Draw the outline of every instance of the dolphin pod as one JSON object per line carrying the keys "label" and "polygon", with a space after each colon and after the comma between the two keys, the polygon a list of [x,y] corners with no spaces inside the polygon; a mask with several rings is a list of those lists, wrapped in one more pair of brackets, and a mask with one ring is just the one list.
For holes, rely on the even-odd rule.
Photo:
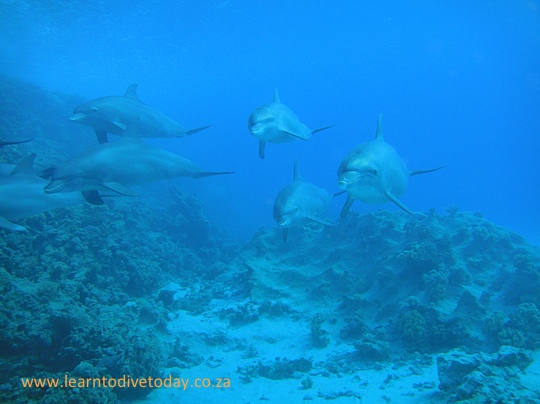
{"label": "dolphin pod", "polygon": [[133,83],[128,88],[124,96],[107,96],[89,101],[75,108],[73,115],[69,117],[70,121],[90,126],[94,129],[99,142],[104,143],[108,142],[107,133],[122,135],[130,123],[138,119],[138,128],[140,136],[153,138],[160,137],[166,138],[181,137],[193,134],[209,127],[207,126],[189,130],[184,129],[180,124],[157,110],[141,102],[137,95],[137,83]]}
{"label": "dolphin pod", "polygon": [[434,169],[410,171],[394,148],[384,141],[382,129],[382,113],[379,116],[375,140],[363,143],[353,148],[342,161],[338,169],[338,186],[349,194],[340,216],[344,218],[348,213],[355,199],[371,204],[380,204],[392,202],[408,213],[413,213],[398,198],[404,194],[407,188],[409,178],[414,175],[436,171],[444,167],[439,167]]}
{"label": "dolphin pod", "polygon": [[[44,170],[41,176],[35,174],[33,168],[34,155],[29,156],[17,165],[0,164],[0,228],[21,231],[26,229],[10,221],[37,213],[86,201],[93,204],[103,204],[103,192],[114,195],[138,196],[131,187],[146,183],[183,176],[195,178],[232,173],[231,171],[205,171],[188,159],[142,141],[140,137],[183,137],[208,127],[186,130],[175,121],[139,101],[136,92],[137,84],[132,84],[123,96],[102,97],[88,102],[76,108],[69,120],[91,126],[95,131],[100,143],[67,160],[55,168]],[[332,227],[335,223],[323,217],[333,196],[347,192],[348,197],[339,217],[345,219],[355,199],[370,204],[393,203],[409,214],[413,212],[398,199],[405,193],[410,176],[436,171],[442,168],[410,171],[394,148],[385,142],[382,131],[382,115],[379,116],[375,140],[359,144],[344,157],[338,169],[338,185],[343,191],[333,195],[302,179],[295,160],[293,181],[278,192],[273,207],[273,217],[283,231],[283,240],[287,239],[288,229],[313,221]],[[272,103],[255,109],[249,116],[248,127],[251,134],[259,139],[259,157],[264,159],[266,142],[285,143],[296,139],[309,140],[314,133],[330,128],[330,126],[312,130],[299,120],[292,110],[281,103],[276,88]],[[108,142],[107,133],[121,135],[119,140]],[[0,147],[29,141],[0,141]]]}
{"label": "dolphin pod", "polygon": [[301,122],[294,112],[288,107],[280,102],[279,94],[277,89],[275,89],[272,103],[257,108],[251,112],[248,121],[248,128],[251,134],[259,139],[259,157],[264,160],[265,154],[265,146],[267,142],[276,143],[285,143],[293,141],[297,139],[309,140],[313,134],[332,127],[328,126],[313,130],[309,129],[305,124]]}

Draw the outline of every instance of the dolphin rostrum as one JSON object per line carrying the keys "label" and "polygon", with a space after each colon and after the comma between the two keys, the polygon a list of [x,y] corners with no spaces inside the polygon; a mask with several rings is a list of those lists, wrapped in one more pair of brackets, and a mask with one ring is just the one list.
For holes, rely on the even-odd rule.
{"label": "dolphin rostrum", "polygon": [[363,143],[355,147],[345,156],[338,169],[338,186],[348,192],[348,198],[341,212],[341,218],[345,217],[355,199],[372,204],[379,204],[392,202],[408,213],[413,213],[398,198],[404,194],[407,188],[409,177],[416,175],[435,171],[444,167],[442,166],[434,169],[410,171],[394,148],[384,141],[382,130],[382,113],[379,117],[375,140]]}
{"label": "dolphin rostrum", "polygon": [[44,187],[48,181],[36,175],[33,170],[33,164],[35,153],[26,157],[5,176],[0,177],[0,228],[18,231],[23,231],[27,229],[10,221],[13,220],[61,207],[65,207],[85,202],[80,192],[49,195],[44,192]]}
{"label": "dolphin rostrum", "polygon": [[297,139],[308,140],[315,133],[333,127],[328,126],[314,130],[312,130],[302,123],[293,111],[288,107],[280,102],[278,91],[279,90],[275,89],[272,103],[257,108],[250,114],[248,122],[248,128],[251,134],[259,139],[259,157],[264,160],[266,142],[277,143],[283,143],[290,142]]}
{"label": "dolphin rostrum", "polygon": [[299,172],[297,163],[295,160],[293,181],[279,191],[275,199],[273,209],[273,216],[278,225],[283,228],[283,240],[287,241],[288,231],[289,228],[303,225],[311,220],[329,226],[334,226],[335,223],[320,217],[326,211],[333,196],[323,189],[317,187],[311,183],[302,179]]}
{"label": "dolphin rostrum", "polygon": [[141,141],[131,126],[119,140],[97,145],[68,160],[62,165],[52,171],[51,181],[45,188],[46,193],[82,191],[88,202],[95,204],[103,203],[97,191],[111,191],[117,194],[132,196],[137,196],[130,186],[183,176],[195,178],[232,173],[232,172],[204,172],[192,161],[165,150]]}
{"label": "dolphin rostrum", "polygon": [[157,110],[141,102],[136,94],[138,83],[133,83],[128,88],[124,96],[107,96],[89,101],[75,108],[73,115],[69,117],[70,121],[87,125],[93,128],[100,143],[107,143],[107,133],[122,135],[130,122],[138,121],[138,130],[141,137],[156,138],[184,137],[210,127],[206,126],[186,131],[180,124]]}

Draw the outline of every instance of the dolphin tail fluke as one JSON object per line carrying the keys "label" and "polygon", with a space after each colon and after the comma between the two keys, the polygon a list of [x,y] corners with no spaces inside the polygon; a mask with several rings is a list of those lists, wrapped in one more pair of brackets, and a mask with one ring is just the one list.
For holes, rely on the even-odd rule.
{"label": "dolphin tail fluke", "polygon": [[19,231],[26,231],[26,228],[24,227],[11,222],[9,220],[2,216],[0,216],[0,228],[3,228],[8,230]]}
{"label": "dolphin tail fluke", "polygon": [[265,148],[266,142],[259,140],[259,157],[262,159],[266,158],[265,157]]}
{"label": "dolphin tail fluke", "polygon": [[34,140],[32,139],[24,139],[26,140],[12,141],[0,141],[0,147],[6,146],[8,145],[12,145],[24,143]]}
{"label": "dolphin tail fluke", "polygon": [[433,172],[441,169],[445,167],[446,166],[441,166],[439,167],[434,169],[422,170],[415,170],[410,172],[410,176],[421,174],[423,174]]}
{"label": "dolphin tail fluke", "polygon": [[334,127],[336,125],[329,125],[331,126],[327,126],[313,130],[312,133],[312,134],[323,131],[330,128]]}
{"label": "dolphin tail fluke", "polygon": [[108,141],[107,132],[102,130],[95,130],[95,133],[99,143],[101,144],[109,142]]}
{"label": "dolphin tail fluke", "polygon": [[345,204],[341,211],[340,216],[341,219],[345,218],[347,215],[354,201],[354,198],[353,198],[349,195]]}
{"label": "dolphin tail fluke", "polygon": [[192,178],[197,178],[195,179],[211,176],[222,175],[229,174],[233,174],[236,172],[227,171],[229,172],[200,172],[192,176]]}
{"label": "dolphin tail fluke", "polygon": [[211,125],[206,125],[208,126],[198,127],[200,128],[191,129],[186,131],[186,135],[190,135],[194,134],[203,130],[211,127]]}
{"label": "dolphin tail fluke", "polygon": [[413,212],[407,207],[396,197],[392,194],[388,192],[386,192],[386,196],[394,203],[399,207],[406,212],[410,214],[413,214]]}

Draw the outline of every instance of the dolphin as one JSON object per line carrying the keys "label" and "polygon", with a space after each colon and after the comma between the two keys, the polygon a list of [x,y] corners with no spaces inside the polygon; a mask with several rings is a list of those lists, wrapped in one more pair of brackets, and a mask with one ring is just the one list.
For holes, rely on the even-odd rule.
{"label": "dolphin", "polygon": [[382,114],[379,114],[378,123],[375,140],[363,143],[352,149],[341,162],[338,171],[338,186],[348,192],[348,198],[340,214],[341,218],[345,217],[355,199],[372,204],[379,204],[392,202],[408,213],[413,213],[398,198],[404,194],[407,188],[409,178],[414,175],[437,171],[445,166],[442,166],[434,169],[410,171],[394,148],[384,141],[382,130]]}
{"label": "dolphin", "polygon": [[75,108],[73,115],[69,116],[70,121],[87,125],[93,128],[100,143],[107,143],[107,133],[122,135],[130,122],[139,119],[138,129],[141,137],[156,138],[165,138],[182,137],[193,134],[209,127],[207,126],[189,130],[184,129],[180,124],[157,110],[141,102],[136,94],[138,83],[133,83],[128,88],[124,96],[107,96],[89,101]]}
{"label": "dolphin", "polygon": [[233,172],[204,172],[194,162],[173,153],[141,141],[136,132],[130,127],[119,140],[97,145],[69,159],[63,164],[52,170],[50,183],[45,186],[45,192],[49,194],[63,192],[82,191],[87,201],[94,204],[103,204],[98,191],[111,191],[115,194],[131,196],[138,194],[128,187],[135,185],[183,176],[195,178],[224,174],[229,174]]}
{"label": "dolphin", "polygon": [[18,165],[12,168],[9,174],[0,177],[0,228],[17,231],[26,231],[25,227],[13,223],[10,221],[57,208],[70,206],[85,202],[81,193],[69,193],[53,195],[46,194],[43,189],[48,181],[36,175],[33,170],[33,162],[36,154],[32,154],[23,159]]}
{"label": "dolphin", "polygon": [[302,179],[299,172],[297,163],[295,160],[294,169],[293,181],[279,191],[275,199],[273,207],[273,216],[278,225],[283,228],[283,240],[287,241],[288,229],[302,225],[310,221],[314,221],[327,226],[333,226],[336,224],[319,216],[325,213],[333,196],[323,189],[317,187],[311,183]]}
{"label": "dolphin", "polygon": [[259,139],[259,157],[264,160],[266,142],[277,143],[284,143],[293,141],[297,139],[308,140],[315,133],[333,127],[333,125],[324,127],[314,130],[309,129],[305,124],[301,122],[294,112],[288,107],[280,102],[278,91],[279,90],[275,89],[272,103],[260,107],[251,112],[248,121],[248,128],[251,134]]}

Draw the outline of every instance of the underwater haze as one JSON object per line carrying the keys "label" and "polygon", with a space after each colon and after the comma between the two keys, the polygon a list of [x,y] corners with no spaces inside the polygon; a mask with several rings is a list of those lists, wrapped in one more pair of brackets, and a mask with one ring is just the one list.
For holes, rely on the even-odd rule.
{"label": "underwater haze", "polygon": [[[0,402],[27,403],[249,403],[258,402],[371,403],[540,402],[540,247],[540,0],[421,1],[193,0],[0,0]],[[105,96],[116,96],[117,110],[131,119],[111,119],[107,143],[98,144],[99,124],[84,120],[78,106]],[[160,131],[168,121],[161,113],[183,126],[181,131]],[[268,118],[268,110],[281,112],[283,120]],[[257,136],[267,140],[263,159]],[[357,198],[346,216],[347,197]],[[370,149],[371,166],[361,158]],[[274,144],[272,135],[291,142]]]}
{"label": "underwater haze", "polygon": [[[537,139],[540,127],[540,18],[535,1],[481,1],[470,4],[464,2],[270,1],[92,1],[88,2],[2,1],[0,71],[56,92],[79,95],[87,100],[107,95],[122,95],[132,82],[138,82],[140,99],[190,128],[212,125],[210,129],[188,138],[158,143],[165,148],[179,152],[210,170],[234,170],[236,175],[216,182],[185,185],[201,187],[209,214],[245,239],[260,225],[272,225],[271,204],[279,189],[292,179],[293,160],[298,158],[303,177],[332,192],[338,191],[336,172],[343,156],[355,145],[374,139],[378,113],[383,113],[385,140],[396,148],[411,170],[446,166],[442,171],[412,179],[403,200],[413,211],[442,210],[450,206],[480,213],[538,243],[540,216],[537,212],[540,144]],[[310,141],[267,145],[267,158],[261,162],[257,155],[257,141],[247,130],[247,118],[254,108],[271,102],[274,88],[278,89],[282,100],[312,129],[335,124],[334,128],[315,134]],[[356,202],[352,208],[362,213],[382,208]],[[344,200],[334,202],[329,215],[336,217]]]}

